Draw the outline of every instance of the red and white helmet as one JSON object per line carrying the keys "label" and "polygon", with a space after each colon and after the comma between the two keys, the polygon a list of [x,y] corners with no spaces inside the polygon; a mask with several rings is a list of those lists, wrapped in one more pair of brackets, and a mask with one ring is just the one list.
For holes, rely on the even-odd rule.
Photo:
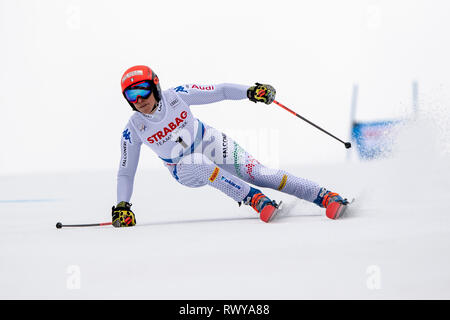
{"label": "red and white helmet", "polygon": [[[161,89],[159,84],[159,80],[158,76],[154,73],[152,69],[147,66],[142,65],[138,65],[130,68],[125,71],[121,79],[121,84],[122,94],[124,94],[125,89],[134,84],[143,81],[147,80],[151,83],[155,98],[158,103],[161,98]],[[129,102],[130,106],[135,110],[136,110],[133,104]]]}

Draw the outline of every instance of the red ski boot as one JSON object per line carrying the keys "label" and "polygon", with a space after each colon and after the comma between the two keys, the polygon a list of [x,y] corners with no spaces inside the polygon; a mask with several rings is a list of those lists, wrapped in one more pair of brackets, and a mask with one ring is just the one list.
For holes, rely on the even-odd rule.
{"label": "red ski boot", "polygon": [[331,219],[337,219],[343,215],[349,203],[348,199],[343,199],[338,193],[334,193],[330,191],[328,191],[324,188],[322,188],[317,198],[314,202],[320,206],[326,208],[326,216]]}
{"label": "red ski boot", "polygon": [[276,213],[281,204],[277,204],[275,201],[271,200],[266,196],[259,190],[252,187],[249,193],[244,200],[244,204],[249,205],[257,212],[260,214],[260,219],[267,223],[273,219],[276,215]]}

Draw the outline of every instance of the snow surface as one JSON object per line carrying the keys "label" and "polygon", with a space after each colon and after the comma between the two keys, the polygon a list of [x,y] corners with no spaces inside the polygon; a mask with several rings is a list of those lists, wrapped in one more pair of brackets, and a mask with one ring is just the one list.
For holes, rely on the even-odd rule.
{"label": "snow surface", "polygon": [[3,227],[0,233],[0,299],[7,299],[328,299],[450,299],[450,218],[449,214],[450,188],[449,158],[442,140],[438,140],[431,124],[414,124],[400,133],[398,153],[388,159],[370,162],[350,162],[331,165],[289,167],[285,169],[297,175],[312,179],[348,197],[356,197],[345,218],[334,221],[326,218],[322,209],[274,190],[263,189],[274,199],[284,201],[286,206],[275,221],[268,224],[261,222],[250,207],[240,207],[212,188],[191,189],[179,185],[162,165],[160,170],[138,171],[132,202],[138,225],[133,228],[94,227],[55,229],[57,221],[68,224],[110,221],[110,209],[115,200],[116,171],[4,176],[0,179],[2,218]]}

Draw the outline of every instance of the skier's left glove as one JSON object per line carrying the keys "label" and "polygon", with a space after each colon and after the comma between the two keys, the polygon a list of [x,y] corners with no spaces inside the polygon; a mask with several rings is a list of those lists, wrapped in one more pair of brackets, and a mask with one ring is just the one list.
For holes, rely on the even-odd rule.
{"label": "skier's left glove", "polygon": [[127,202],[123,201],[122,201],[116,205],[118,206],[113,206],[112,209],[112,225],[115,227],[125,227],[134,226],[136,223],[135,215],[134,214],[131,210],[131,204]]}
{"label": "skier's left glove", "polygon": [[256,85],[251,87],[247,90],[247,97],[252,101],[256,103],[257,102],[262,102],[268,105],[272,103],[275,99],[276,91],[274,87],[270,85],[266,84],[264,84],[256,83]]}

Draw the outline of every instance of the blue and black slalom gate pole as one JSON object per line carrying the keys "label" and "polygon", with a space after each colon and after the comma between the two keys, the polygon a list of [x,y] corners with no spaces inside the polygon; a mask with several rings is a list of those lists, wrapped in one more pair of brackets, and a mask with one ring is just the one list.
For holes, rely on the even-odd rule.
{"label": "blue and black slalom gate pole", "polygon": [[320,130],[330,136],[342,143],[344,144],[345,148],[349,149],[350,147],[351,149],[351,143],[349,142],[345,142],[333,135],[327,131],[318,126],[312,122],[296,113],[296,112],[292,110],[275,100],[272,102],[301,119]]}

